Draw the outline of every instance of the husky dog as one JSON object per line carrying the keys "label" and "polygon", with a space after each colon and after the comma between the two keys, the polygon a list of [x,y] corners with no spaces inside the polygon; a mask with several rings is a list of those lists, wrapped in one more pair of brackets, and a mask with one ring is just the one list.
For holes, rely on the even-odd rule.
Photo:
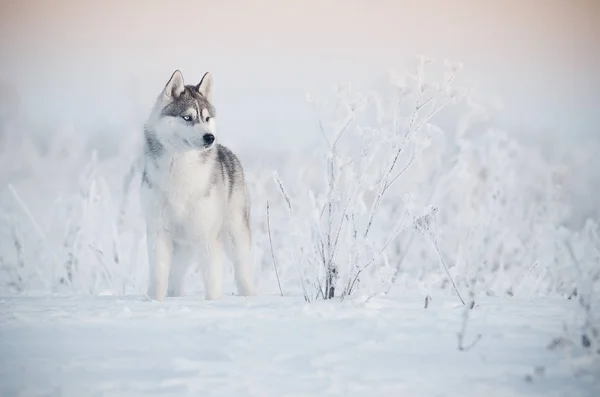
{"label": "husky dog", "polygon": [[207,260],[202,269],[206,299],[214,300],[222,298],[223,282],[222,255],[225,234],[230,238],[234,259],[234,269],[238,293],[245,296],[254,295],[254,289],[250,259],[251,235],[249,213],[249,197],[240,160],[228,149],[216,141],[215,110],[211,102],[212,76],[206,72],[198,85],[185,85],[181,71],[176,70],[157,99],[145,127],[144,169],[142,176],[142,204],[146,219],[149,268],[149,282],[148,297],[161,301],[167,296],[181,296],[186,270],[201,252]]}

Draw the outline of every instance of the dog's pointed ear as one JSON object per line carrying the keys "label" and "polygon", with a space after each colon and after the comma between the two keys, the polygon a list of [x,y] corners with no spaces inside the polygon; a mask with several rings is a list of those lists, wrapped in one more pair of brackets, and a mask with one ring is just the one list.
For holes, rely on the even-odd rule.
{"label": "dog's pointed ear", "polygon": [[185,88],[183,77],[182,73],[177,69],[172,75],[165,87],[162,94],[165,100],[171,100],[175,99],[181,95]]}
{"label": "dog's pointed ear", "polygon": [[212,88],[213,82],[211,74],[208,72],[206,72],[197,86],[199,93],[203,95],[210,102],[212,102]]}

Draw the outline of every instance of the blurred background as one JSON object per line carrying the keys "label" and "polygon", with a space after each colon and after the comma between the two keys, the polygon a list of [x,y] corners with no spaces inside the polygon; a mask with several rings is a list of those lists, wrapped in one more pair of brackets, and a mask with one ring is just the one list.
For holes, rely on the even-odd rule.
{"label": "blurred background", "polygon": [[[237,151],[247,164],[275,165],[268,159],[299,156],[320,140],[314,112],[306,100],[307,93],[325,95],[341,82],[371,83],[390,69],[407,70],[417,54],[464,63],[462,78],[477,83],[478,90],[501,101],[503,106],[486,121],[489,126],[505,130],[510,137],[539,151],[548,162],[567,166],[568,199],[573,208],[568,221],[581,226],[587,217],[598,219],[600,124],[600,1],[594,0],[323,0],[284,1],[268,0],[173,1],[115,0],[91,1],[65,0],[2,0],[0,7],[0,150],[2,203],[8,208],[15,202],[5,187],[23,180],[48,162],[24,164],[29,152],[22,139],[53,149],[53,142],[61,142],[54,150],[61,156],[89,156],[85,150],[97,149],[99,158],[134,156],[148,110],[175,68],[181,70],[187,83],[197,83],[206,70],[213,74],[219,130],[223,142]],[[58,170],[19,188],[20,195],[59,197],[70,183]],[[40,218],[49,211],[39,203]]]}
{"label": "blurred background", "polygon": [[120,139],[117,127],[144,119],[148,108],[174,69],[180,68],[189,82],[197,82],[206,70],[214,74],[221,130],[245,145],[275,146],[305,142],[311,130],[304,94],[330,88],[338,82],[368,79],[391,68],[405,67],[407,60],[417,54],[463,62],[466,66],[465,75],[478,83],[483,91],[495,94],[503,100],[504,108],[495,121],[519,134],[534,134],[542,140],[559,140],[563,143],[598,137],[600,98],[600,2],[593,0],[456,0],[327,0],[279,1],[274,0],[170,1],[2,0],[0,16],[0,73],[6,106],[18,105],[20,115],[40,131],[58,123],[70,123],[91,132],[98,130],[111,139]]}

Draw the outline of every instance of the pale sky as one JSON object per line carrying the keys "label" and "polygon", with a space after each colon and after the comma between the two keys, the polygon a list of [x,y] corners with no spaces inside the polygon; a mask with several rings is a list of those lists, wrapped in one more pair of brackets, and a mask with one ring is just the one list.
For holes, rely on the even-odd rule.
{"label": "pale sky", "polygon": [[448,58],[465,63],[464,77],[478,81],[482,90],[500,96],[506,104],[500,119],[504,125],[552,131],[560,136],[599,135],[600,83],[600,0],[325,0],[279,1],[272,0],[152,1],[2,0],[0,12],[0,81],[13,83],[19,94],[23,112],[37,125],[52,125],[58,121],[71,121],[83,125],[118,125],[140,119],[175,68],[181,69],[187,82],[196,83],[205,71],[213,73],[220,126],[246,142],[269,137],[289,142],[289,135],[298,136],[312,128],[310,108],[304,103],[306,91],[321,92],[339,82],[368,79],[385,73],[389,68],[405,68],[411,56],[422,53],[441,59]]}

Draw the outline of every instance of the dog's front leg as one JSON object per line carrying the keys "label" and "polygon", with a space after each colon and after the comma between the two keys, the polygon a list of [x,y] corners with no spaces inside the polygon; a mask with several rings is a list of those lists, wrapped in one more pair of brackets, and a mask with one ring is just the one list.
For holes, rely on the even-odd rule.
{"label": "dog's front leg", "polygon": [[163,301],[167,293],[168,283],[172,257],[173,243],[171,235],[167,231],[160,227],[149,227],[147,233],[148,256],[149,264],[149,283],[148,296],[152,299],[159,301]]}
{"label": "dog's front leg", "polygon": [[220,238],[218,236],[209,239],[206,249],[208,260],[204,269],[204,278],[205,300],[218,300],[222,298],[223,290],[223,279],[222,256],[223,250]]}

